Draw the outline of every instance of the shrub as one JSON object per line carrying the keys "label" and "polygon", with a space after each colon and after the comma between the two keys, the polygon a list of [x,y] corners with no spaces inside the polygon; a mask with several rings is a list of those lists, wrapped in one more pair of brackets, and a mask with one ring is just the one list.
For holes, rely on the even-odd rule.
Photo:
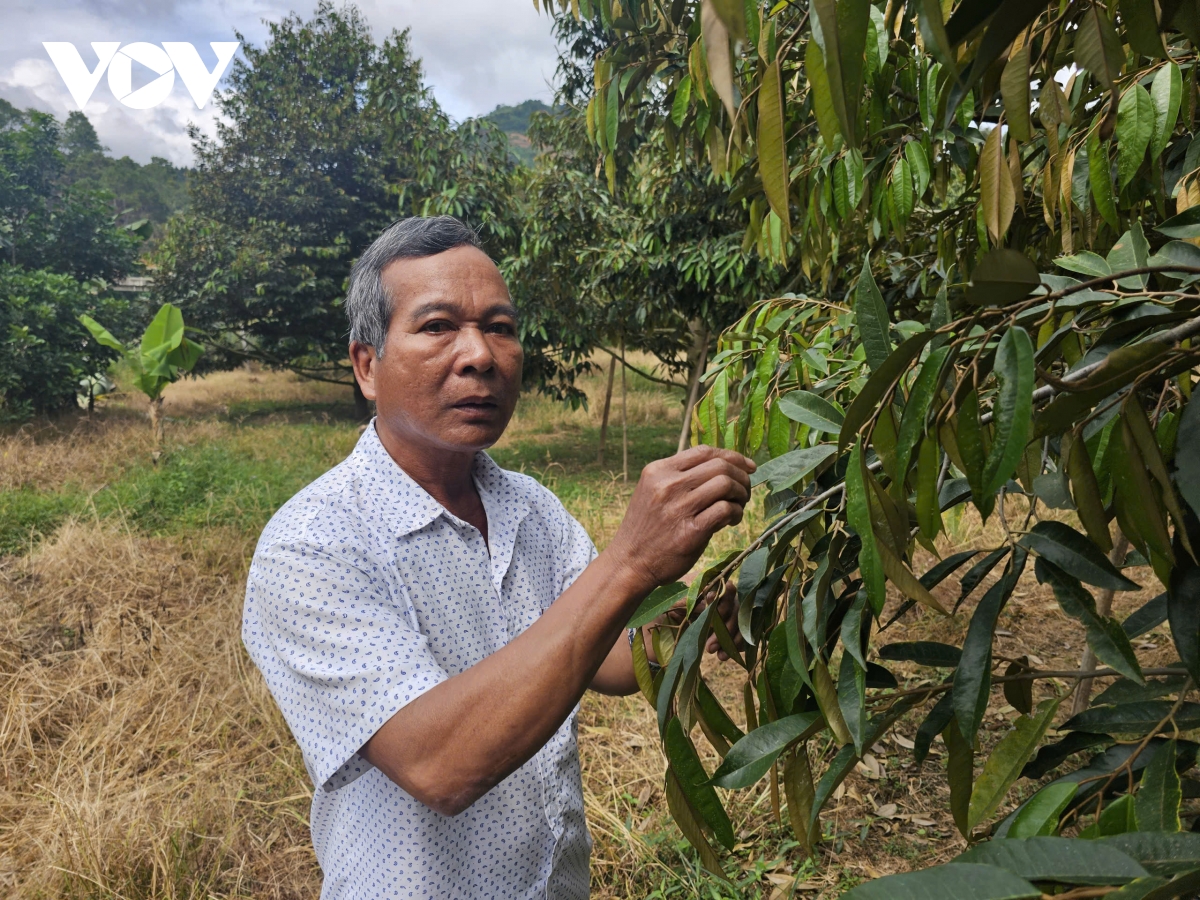
{"label": "shrub", "polygon": [[130,302],[106,293],[103,282],[81,281],[67,275],[0,264],[0,420],[24,419],[35,413],[56,412],[75,403],[80,378],[104,371],[119,354],[95,343],[77,317],[88,312],[111,322],[123,322],[129,315]]}

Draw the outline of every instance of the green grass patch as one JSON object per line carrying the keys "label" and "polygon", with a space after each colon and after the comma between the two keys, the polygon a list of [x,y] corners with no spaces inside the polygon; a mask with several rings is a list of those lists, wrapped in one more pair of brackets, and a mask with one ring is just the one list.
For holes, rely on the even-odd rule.
{"label": "green grass patch", "polygon": [[164,453],[156,466],[148,462],[131,468],[124,477],[95,494],[93,503],[101,516],[120,515],[131,525],[152,533],[171,532],[215,525],[232,525],[253,533],[261,529],[281,504],[348,455],[358,434],[346,428],[311,424],[234,429],[226,440],[176,447]]}
{"label": "green grass patch", "polygon": [[42,538],[53,533],[60,523],[81,506],[82,500],[80,495],[72,491],[50,493],[27,488],[0,491],[0,556],[23,552]]}

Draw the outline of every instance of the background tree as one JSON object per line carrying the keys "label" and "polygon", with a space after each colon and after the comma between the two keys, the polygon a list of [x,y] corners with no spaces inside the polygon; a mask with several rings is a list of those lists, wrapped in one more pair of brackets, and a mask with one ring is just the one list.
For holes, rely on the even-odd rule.
{"label": "background tree", "polygon": [[132,303],[111,293],[107,282],[134,272],[142,236],[120,226],[113,212],[111,194],[71,179],[70,159],[60,148],[67,131],[52,116],[32,110],[20,111],[5,102],[0,108],[0,419],[21,419],[35,413],[54,412],[74,404],[81,379],[103,371],[115,357],[111,351],[88,344],[86,331],[77,320],[80,313],[100,314],[120,328],[137,316]]}
{"label": "background tree", "polygon": [[455,128],[421,81],[420,63],[411,54],[407,33],[396,32],[377,46],[358,10],[322,3],[309,21],[292,16],[270,26],[270,41],[261,48],[246,43],[229,76],[230,89],[219,101],[227,120],[213,141],[193,133],[199,165],[191,182],[192,210],[172,223],[157,256],[156,298],[177,304],[215,343],[204,364],[223,367],[250,356],[309,377],[353,385],[362,410],[366,410],[346,357],[346,321],[340,306],[351,263],[388,223],[403,215],[451,212],[480,229],[487,251],[501,258],[515,237],[510,198],[514,167],[504,134],[490,124],[474,121]]}

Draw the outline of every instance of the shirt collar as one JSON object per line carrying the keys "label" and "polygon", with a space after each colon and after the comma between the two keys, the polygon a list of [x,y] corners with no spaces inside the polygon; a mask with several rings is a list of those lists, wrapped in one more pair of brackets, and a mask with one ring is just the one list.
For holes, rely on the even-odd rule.
{"label": "shirt collar", "polygon": [[[442,515],[457,523],[461,523],[397,464],[380,441],[372,418],[355,448],[354,455],[359,457],[375,487],[372,496],[382,507],[396,536],[403,536],[425,527]],[[499,583],[507,571],[514,549],[517,526],[531,508],[526,491],[484,452],[476,453],[473,468],[473,476],[488,518],[488,530],[494,577]]]}

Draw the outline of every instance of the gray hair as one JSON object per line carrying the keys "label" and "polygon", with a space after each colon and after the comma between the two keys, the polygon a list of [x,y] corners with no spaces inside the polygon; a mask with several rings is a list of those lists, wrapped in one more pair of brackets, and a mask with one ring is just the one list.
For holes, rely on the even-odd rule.
{"label": "gray hair", "polygon": [[351,270],[348,289],[344,303],[350,324],[349,339],[374,348],[381,359],[394,304],[382,285],[382,270],[393,261],[399,259],[429,257],[460,246],[482,247],[477,233],[455,217],[443,215],[432,217],[411,217],[398,220],[383,231],[354,264]]}

